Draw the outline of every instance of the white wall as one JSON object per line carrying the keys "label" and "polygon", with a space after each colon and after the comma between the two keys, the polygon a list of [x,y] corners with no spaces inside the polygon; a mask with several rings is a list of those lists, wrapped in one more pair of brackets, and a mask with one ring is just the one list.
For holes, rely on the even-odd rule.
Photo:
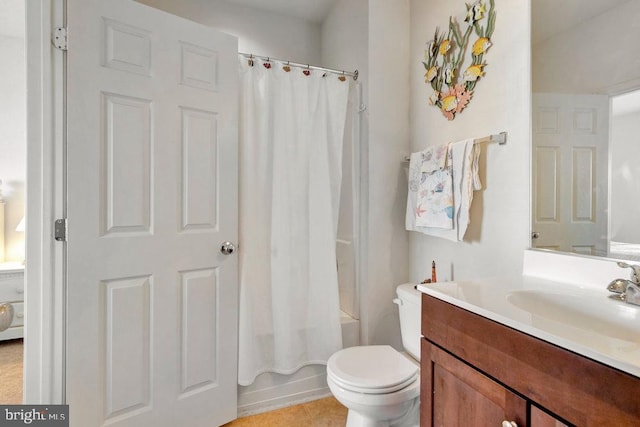
{"label": "white wall", "polygon": [[640,66],[640,45],[637,41],[637,35],[640,31],[640,1],[628,1],[619,6],[550,38],[535,45],[532,54],[533,76],[533,92],[585,93],[608,93],[640,86],[640,77],[638,73]]}
{"label": "white wall", "polygon": [[24,38],[7,37],[0,35],[0,54],[2,58],[2,64],[0,68],[0,180],[2,180],[2,194],[6,202],[4,235],[5,239],[5,261],[24,261],[24,233],[14,231],[24,214],[25,193],[26,159],[26,83],[25,44]]}
{"label": "white wall", "polygon": [[343,157],[343,174],[339,216],[337,254],[341,309],[355,318],[360,318],[360,304],[356,281],[358,277],[357,266],[358,251],[357,232],[366,223],[354,202],[356,197],[361,199],[367,195],[367,183],[360,172],[360,150],[367,150],[367,130],[368,126],[366,113],[358,113],[360,91],[363,97],[362,102],[367,102],[368,62],[368,0],[337,0],[321,26],[321,64],[326,67],[351,71],[358,69],[360,74],[357,82],[349,78],[350,90],[350,107],[345,128],[345,141]]}
{"label": "white wall", "polygon": [[369,0],[368,81],[368,178],[367,259],[367,273],[361,288],[363,302],[365,307],[361,324],[363,343],[378,344],[389,344],[401,349],[397,308],[391,301],[395,296],[395,288],[409,279],[409,256],[408,236],[404,228],[404,208],[406,201],[407,182],[402,167],[402,160],[409,150],[410,131],[409,114],[410,87],[409,83],[410,57],[410,0]]}
{"label": "white wall", "polygon": [[431,93],[430,87],[424,81],[424,68],[421,63],[426,42],[432,39],[436,27],[445,28],[451,15],[455,16],[462,25],[466,12],[464,3],[445,0],[411,0],[411,147],[414,152],[429,146],[472,137],[479,137],[503,131],[509,132],[507,146],[489,145],[483,146],[480,162],[480,173],[484,189],[475,193],[471,213],[471,222],[464,242],[455,243],[412,232],[410,241],[411,281],[418,281],[430,276],[431,261],[436,260],[439,279],[466,279],[506,274],[522,274],[522,251],[529,246],[530,214],[530,60],[530,1],[496,1],[497,20],[492,40],[494,44],[485,56],[487,64],[486,75],[477,84],[471,102],[453,121],[447,121],[438,109],[428,105],[427,100]]}
{"label": "white wall", "polygon": [[640,188],[636,179],[640,176],[640,121],[640,110],[632,113],[621,115],[615,115],[611,117],[611,136],[610,145],[611,171],[611,190],[610,197],[611,211],[610,225],[610,239],[614,241],[630,243],[640,242],[640,228],[637,223],[640,216]]}
{"label": "white wall", "polygon": [[336,0],[335,4],[321,25],[321,64],[327,67],[348,70],[358,69],[361,74],[358,81],[366,87],[368,80],[368,47],[369,33],[368,0]]}
{"label": "white wall", "polygon": [[402,159],[409,150],[409,102],[410,98],[409,75],[409,0],[338,0],[322,26],[322,65],[335,68],[358,69],[360,73],[358,81],[362,86],[363,101],[367,109],[360,114],[360,159],[358,180],[361,212],[359,218],[361,255],[359,259],[361,344],[390,344],[400,349],[401,345],[397,307],[392,303],[397,285],[408,282],[409,256],[408,236],[404,228],[404,202],[406,195],[406,178],[402,169]]}
{"label": "white wall", "polygon": [[308,21],[259,10],[218,0],[137,0],[137,1],[220,30],[224,32],[238,37],[240,52],[250,53],[303,63],[318,64],[320,59],[320,26]]}

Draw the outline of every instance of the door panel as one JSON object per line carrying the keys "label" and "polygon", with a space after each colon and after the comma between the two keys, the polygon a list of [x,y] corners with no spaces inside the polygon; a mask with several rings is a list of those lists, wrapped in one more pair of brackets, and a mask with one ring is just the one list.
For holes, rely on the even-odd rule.
{"label": "door panel", "polygon": [[607,221],[606,214],[608,183],[607,161],[609,127],[608,122],[609,101],[606,95],[539,94],[534,94],[533,165],[533,219],[532,230],[540,235],[531,242],[533,247],[573,252],[591,255],[604,255],[607,249]]}
{"label": "door panel", "polygon": [[211,29],[128,0],[68,0],[67,107],[67,346],[66,387],[72,425],[87,427],[104,425],[133,426],[221,425],[237,416],[237,256],[220,254],[220,243],[237,240],[237,39]]}

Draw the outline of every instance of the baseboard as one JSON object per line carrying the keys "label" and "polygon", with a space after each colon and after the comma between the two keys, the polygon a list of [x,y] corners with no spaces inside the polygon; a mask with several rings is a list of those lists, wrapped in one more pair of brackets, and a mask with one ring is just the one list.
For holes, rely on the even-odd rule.
{"label": "baseboard", "polygon": [[323,388],[302,393],[273,399],[268,401],[260,402],[240,407],[238,407],[238,418],[262,413],[312,401],[331,396],[331,391],[327,388]]}
{"label": "baseboard", "polygon": [[271,409],[288,406],[293,404],[318,398],[329,393],[326,378],[326,367],[322,365],[307,365],[290,375],[283,375],[269,372],[259,375],[250,386],[240,386],[238,390],[238,414],[253,414],[267,411]]}

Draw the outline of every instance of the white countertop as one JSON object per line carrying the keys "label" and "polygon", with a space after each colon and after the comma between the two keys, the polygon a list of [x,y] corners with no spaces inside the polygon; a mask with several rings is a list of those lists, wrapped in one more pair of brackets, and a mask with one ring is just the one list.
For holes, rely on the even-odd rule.
{"label": "white countertop", "polygon": [[519,276],[510,278],[497,278],[418,285],[418,290],[459,307],[582,355],[640,378],[640,307],[609,298],[610,293],[605,288],[582,287],[531,276]]}

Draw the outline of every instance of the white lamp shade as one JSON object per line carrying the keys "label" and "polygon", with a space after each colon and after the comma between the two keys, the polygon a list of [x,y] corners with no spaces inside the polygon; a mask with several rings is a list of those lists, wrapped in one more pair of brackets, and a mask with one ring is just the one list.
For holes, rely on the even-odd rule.
{"label": "white lamp shade", "polygon": [[16,228],[16,231],[20,232],[24,232],[25,230],[25,217],[23,217]]}

